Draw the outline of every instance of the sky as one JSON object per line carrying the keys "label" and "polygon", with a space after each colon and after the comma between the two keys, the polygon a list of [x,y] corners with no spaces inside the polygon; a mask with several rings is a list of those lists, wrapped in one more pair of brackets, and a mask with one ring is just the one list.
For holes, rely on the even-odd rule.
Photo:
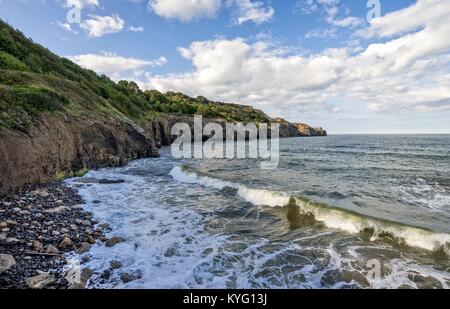
{"label": "sky", "polygon": [[323,127],[333,134],[348,133],[450,133],[450,1],[445,0],[137,0],[0,0],[0,18],[52,51],[100,74],[106,74],[116,81],[123,79],[136,81],[143,90],[180,91],[192,96],[202,95],[212,100],[245,104],[264,110],[271,116]]}

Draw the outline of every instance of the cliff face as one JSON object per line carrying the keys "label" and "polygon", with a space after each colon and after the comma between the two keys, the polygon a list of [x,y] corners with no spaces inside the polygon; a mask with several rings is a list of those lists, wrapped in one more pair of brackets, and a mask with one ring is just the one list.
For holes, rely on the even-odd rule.
{"label": "cliff face", "polygon": [[0,128],[0,195],[28,184],[43,183],[79,174],[88,169],[123,165],[133,159],[158,155],[153,132],[145,133],[129,124],[108,118],[95,120],[89,119],[63,119],[56,117],[45,117],[28,132],[24,133],[10,129]]}
{"label": "cliff face", "polygon": [[323,136],[327,136],[327,131],[321,128],[314,128],[306,124],[298,123],[291,123],[281,118],[276,118],[275,121],[280,124],[280,137],[284,138],[291,137],[306,137]]}
{"label": "cliff face", "polygon": [[[189,116],[161,116],[141,127],[130,120],[119,120],[111,117],[91,118],[72,118],[46,115],[42,117],[27,133],[0,127],[0,195],[29,184],[44,183],[72,176],[77,176],[90,169],[119,166],[123,165],[134,159],[159,156],[158,148],[170,145],[175,137],[171,135],[171,127],[178,122],[188,123],[193,129],[193,118]],[[280,132],[281,138],[327,134],[322,130],[313,130],[308,126],[283,123]],[[226,120],[204,119],[204,124],[212,121],[221,123],[225,126]]]}

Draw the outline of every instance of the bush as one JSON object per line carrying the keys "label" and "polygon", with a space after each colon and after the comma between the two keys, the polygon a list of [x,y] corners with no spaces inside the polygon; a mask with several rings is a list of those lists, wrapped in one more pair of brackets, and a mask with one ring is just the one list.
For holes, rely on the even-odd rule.
{"label": "bush", "polygon": [[36,114],[39,112],[49,111],[51,112],[60,109],[65,105],[69,103],[67,99],[51,90],[46,88],[37,87],[29,86],[17,86],[9,89],[6,93],[4,97],[6,102],[13,106],[18,106],[23,108],[27,112],[31,114]]}
{"label": "bush", "polygon": [[1,51],[0,52],[0,69],[11,70],[27,71],[28,69],[27,65],[13,56],[5,52]]}

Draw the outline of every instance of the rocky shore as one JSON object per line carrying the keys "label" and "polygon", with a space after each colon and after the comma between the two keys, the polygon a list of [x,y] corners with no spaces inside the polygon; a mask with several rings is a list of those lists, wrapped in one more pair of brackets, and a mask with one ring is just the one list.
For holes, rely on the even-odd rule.
{"label": "rocky shore", "polygon": [[[92,218],[92,214],[82,209],[83,201],[74,188],[70,188],[61,183],[52,183],[44,185],[37,185],[26,187],[6,196],[0,198],[0,289],[18,288],[23,289],[51,289],[84,288],[88,280],[94,273],[89,269],[81,267],[71,267],[66,257],[68,253],[74,252],[80,256],[82,264],[90,259],[88,252],[94,243],[103,243],[107,246],[112,246],[125,240],[119,237],[107,239],[103,233],[109,230],[108,224],[101,224]],[[112,269],[119,268],[112,262]],[[127,281],[126,274],[122,275]]]}

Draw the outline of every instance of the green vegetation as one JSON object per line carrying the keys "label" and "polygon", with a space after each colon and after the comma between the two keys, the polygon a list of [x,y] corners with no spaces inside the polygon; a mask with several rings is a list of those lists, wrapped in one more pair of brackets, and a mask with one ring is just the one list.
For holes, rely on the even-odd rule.
{"label": "green vegetation", "polygon": [[106,115],[121,118],[126,117],[140,123],[150,120],[161,114],[193,115],[198,114],[208,118],[221,118],[231,121],[254,122],[269,122],[270,120],[264,113],[247,106],[214,102],[210,101],[204,97],[192,98],[181,93],[170,92],[163,94],[155,90],[142,92],[136,83],[125,81],[116,83],[105,75],[99,76],[93,71],[84,69],[67,59],[59,57],[40,45],[25,37],[21,32],[14,29],[0,19],[0,126],[23,130],[33,125],[42,113],[60,113],[73,116],[90,115]]}

